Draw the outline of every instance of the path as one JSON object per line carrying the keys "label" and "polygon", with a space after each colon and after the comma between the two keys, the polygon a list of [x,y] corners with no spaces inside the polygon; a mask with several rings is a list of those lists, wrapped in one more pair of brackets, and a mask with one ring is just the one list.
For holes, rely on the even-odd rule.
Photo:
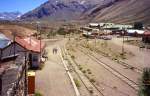
{"label": "path", "polygon": [[38,90],[45,96],[75,96],[75,93],[72,85],[71,84],[70,80],[63,66],[62,62],[60,58],[60,53],[59,55],[60,50],[59,49],[57,54],[53,54],[52,50],[54,47],[58,47],[59,43],[60,42],[56,43],[55,43],[52,45],[49,44],[46,49],[48,51],[48,55],[49,59],[45,64],[44,68],[40,71],[37,71],[36,74],[36,90]]}

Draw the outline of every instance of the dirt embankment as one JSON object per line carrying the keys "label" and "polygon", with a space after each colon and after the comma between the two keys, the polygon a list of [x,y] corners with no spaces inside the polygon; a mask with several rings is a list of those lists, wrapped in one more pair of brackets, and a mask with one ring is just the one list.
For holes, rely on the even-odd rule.
{"label": "dirt embankment", "polygon": [[37,31],[35,30],[30,29],[17,25],[8,25],[10,24],[6,25],[7,24],[4,25],[0,25],[0,33],[2,33],[6,35],[7,37],[12,38],[14,33],[18,36],[29,36],[35,33]]}

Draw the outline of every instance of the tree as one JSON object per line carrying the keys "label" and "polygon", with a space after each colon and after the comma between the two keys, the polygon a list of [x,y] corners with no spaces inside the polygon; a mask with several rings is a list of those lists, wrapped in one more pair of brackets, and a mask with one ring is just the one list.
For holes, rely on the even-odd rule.
{"label": "tree", "polygon": [[142,79],[141,80],[139,88],[140,86],[139,90],[140,88],[139,92],[139,96],[150,96],[150,69],[149,68],[145,68],[143,72]]}
{"label": "tree", "polygon": [[134,25],[134,29],[137,29],[142,30],[143,28],[143,23],[141,22],[135,22]]}
{"label": "tree", "polygon": [[62,27],[58,29],[57,33],[60,35],[66,35],[67,33],[65,29],[66,28],[62,28]]}

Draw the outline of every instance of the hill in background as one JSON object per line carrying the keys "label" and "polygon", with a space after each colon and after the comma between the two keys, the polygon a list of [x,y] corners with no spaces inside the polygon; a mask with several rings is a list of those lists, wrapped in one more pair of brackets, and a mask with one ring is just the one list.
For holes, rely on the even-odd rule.
{"label": "hill in background", "polygon": [[150,24],[150,0],[118,0],[115,2],[111,3],[108,5],[103,6],[99,5],[92,9],[88,11],[83,15],[84,19],[86,19],[90,20],[94,22],[101,21],[107,22],[124,23],[125,23],[142,22],[146,24]]}

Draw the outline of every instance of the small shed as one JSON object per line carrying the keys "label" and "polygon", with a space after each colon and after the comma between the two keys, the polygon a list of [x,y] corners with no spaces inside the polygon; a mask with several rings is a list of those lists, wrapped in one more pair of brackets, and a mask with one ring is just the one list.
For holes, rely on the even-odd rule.
{"label": "small shed", "polygon": [[34,38],[28,37],[16,37],[16,41],[14,41],[28,52],[28,56],[29,62],[31,67],[35,68],[39,67],[41,62],[40,63],[43,52],[44,54],[45,43],[41,41]]}

